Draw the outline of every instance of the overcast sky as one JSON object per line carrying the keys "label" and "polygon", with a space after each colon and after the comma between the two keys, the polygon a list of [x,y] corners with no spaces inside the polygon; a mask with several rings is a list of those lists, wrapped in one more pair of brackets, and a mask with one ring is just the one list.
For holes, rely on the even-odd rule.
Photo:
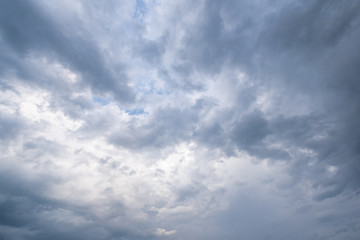
{"label": "overcast sky", "polygon": [[103,0],[0,0],[0,239],[9,240],[214,240],[359,240],[360,233],[360,0],[308,0],[298,1],[276,0]]}

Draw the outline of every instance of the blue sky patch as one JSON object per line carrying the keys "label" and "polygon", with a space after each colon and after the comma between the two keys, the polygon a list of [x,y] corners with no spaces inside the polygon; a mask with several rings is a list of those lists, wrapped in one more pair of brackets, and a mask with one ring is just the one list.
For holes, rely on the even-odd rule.
{"label": "blue sky patch", "polygon": [[147,10],[146,4],[141,0],[136,0],[136,7],[134,12],[133,17],[134,18],[142,19],[145,14]]}
{"label": "blue sky patch", "polygon": [[109,104],[111,101],[111,99],[99,97],[94,97],[92,98],[93,102],[94,102],[98,103],[104,106]]}
{"label": "blue sky patch", "polygon": [[143,108],[137,108],[133,109],[124,111],[130,115],[140,115],[145,114],[145,112]]}

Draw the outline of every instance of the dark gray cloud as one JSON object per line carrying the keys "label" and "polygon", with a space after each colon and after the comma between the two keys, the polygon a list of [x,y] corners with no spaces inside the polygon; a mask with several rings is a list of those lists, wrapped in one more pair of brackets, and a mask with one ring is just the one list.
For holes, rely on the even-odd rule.
{"label": "dark gray cloud", "polygon": [[[188,34],[188,41],[185,46],[188,51],[188,56],[195,65],[207,72],[220,71],[222,65],[230,61],[236,62],[238,66],[254,77],[254,83],[261,88],[275,89],[282,96],[277,96],[280,106],[288,105],[295,108],[299,105],[306,104],[307,114],[297,117],[283,117],[283,119],[266,119],[250,115],[239,118],[232,129],[225,129],[239,148],[253,154],[263,153],[261,157],[272,156],[265,145],[259,147],[260,143],[267,137],[289,146],[307,148],[316,153],[320,167],[330,164],[348,169],[339,182],[339,186],[344,187],[344,181],[350,181],[352,186],[358,175],[353,173],[359,155],[357,150],[359,132],[353,121],[358,118],[358,95],[352,94],[359,86],[357,79],[358,57],[350,52],[349,46],[353,46],[360,36],[357,26],[359,19],[359,4],[354,1],[327,1],[290,3],[274,6],[272,11],[261,10],[262,6],[254,4],[240,4],[230,1],[220,2],[206,1],[202,9],[203,13],[198,24],[187,32],[198,32],[194,35]],[[226,32],[225,19],[220,16],[223,13],[232,22],[234,27]],[[290,153],[277,149],[275,156],[282,158],[287,157]],[[305,99],[301,102],[293,99],[291,106],[291,98]],[[304,161],[293,156],[293,161]],[[235,16],[231,13],[237,10],[239,14]],[[262,12],[266,13],[265,17],[259,16]],[[244,8],[247,13],[241,14]],[[235,40],[231,44],[230,37]]]}
{"label": "dark gray cloud", "polygon": [[[64,180],[55,179],[50,176],[38,176],[37,179],[30,179],[25,173],[20,171],[16,172],[12,171],[1,171],[0,220],[0,235],[6,239],[89,239],[153,239],[153,234],[140,231],[131,230],[131,225],[127,226],[113,226],[109,221],[93,214],[91,210],[91,205],[87,206],[74,204],[68,201],[61,201],[54,199],[47,195],[50,184]],[[121,203],[111,203],[112,211],[118,213],[111,218],[119,218],[119,213],[123,212]],[[144,230],[148,226],[142,226]]]}
{"label": "dark gray cloud", "polygon": [[0,140],[3,144],[7,141],[10,140],[15,139],[18,134],[20,133],[23,128],[25,124],[24,120],[22,118],[15,114],[0,114]]}
{"label": "dark gray cloud", "polygon": [[195,23],[195,27],[188,30],[188,35],[184,37],[185,45],[185,57],[189,59],[197,68],[206,72],[215,73],[219,72],[225,62],[234,62],[239,68],[252,65],[252,53],[256,39],[256,32],[258,27],[253,19],[257,17],[252,14],[260,14],[255,11],[256,6],[252,2],[245,1],[240,4],[235,1],[205,1],[204,6],[202,6],[198,21]]}
{"label": "dark gray cloud", "polygon": [[287,50],[302,51],[306,54],[313,54],[313,50],[321,52],[327,48],[334,46],[350,33],[355,30],[359,11],[359,4],[355,1],[318,1],[316,2],[306,1],[301,3],[290,3],[283,6],[277,14],[269,16],[263,37],[265,45],[272,44],[277,47],[278,50],[282,51]]}
{"label": "dark gray cloud", "polygon": [[[123,73],[116,73],[107,64],[96,44],[84,34],[75,34],[82,31],[80,22],[72,26],[62,26],[58,23],[52,17],[42,10],[40,6],[30,1],[25,2],[21,1],[1,1],[1,33],[4,47],[8,47],[1,61],[11,67],[8,71],[12,69],[16,71],[18,76],[26,81],[31,81],[41,85],[47,84],[43,78],[38,78],[38,74],[24,64],[18,63],[18,58],[22,58],[31,57],[31,54],[38,54],[47,58],[51,61],[57,60],[66,67],[80,74],[84,83],[91,86],[94,92],[111,92],[117,100],[126,102],[133,100],[134,94],[131,89],[127,85],[127,76]],[[54,85],[52,82],[50,87]]]}
{"label": "dark gray cloud", "polygon": [[234,130],[232,131],[233,135],[233,139],[236,144],[241,148],[246,148],[256,144],[260,142],[267,136],[269,132],[266,119],[262,117],[260,112],[254,112],[250,114],[243,117],[239,122],[235,124]]}
{"label": "dark gray cloud", "polygon": [[172,107],[166,107],[168,108],[159,109],[155,112],[153,117],[148,123],[143,125],[139,128],[138,126],[134,125],[127,126],[126,132],[113,133],[109,138],[110,142],[121,146],[138,149],[150,146],[158,148],[171,144],[175,144],[184,139],[189,139],[195,126],[194,125],[197,121],[197,112],[192,109],[183,109]]}

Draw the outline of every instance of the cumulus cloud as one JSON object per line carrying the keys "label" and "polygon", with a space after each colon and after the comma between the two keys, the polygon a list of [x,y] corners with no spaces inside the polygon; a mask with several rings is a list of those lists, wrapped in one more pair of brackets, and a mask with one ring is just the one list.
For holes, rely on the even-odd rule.
{"label": "cumulus cloud", "polygon": [[102,3],[95,1],[14,1],[0,1],[0,178],[0,238],[7,239],[237,239],[357,239],[360,231],[359,219],[360,183],[359,72],[360,57],[356,50],[360,37],[360,3],[356,1],[225,1],[204,0],[198,1],[125,0]]}

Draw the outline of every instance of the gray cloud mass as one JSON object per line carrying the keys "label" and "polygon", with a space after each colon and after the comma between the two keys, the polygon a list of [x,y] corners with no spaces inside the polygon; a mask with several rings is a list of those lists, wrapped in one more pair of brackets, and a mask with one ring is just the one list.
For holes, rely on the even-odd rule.
{"label": "gray cloud mass", "polygon": [[121,240],[156,239],[307,239],[330,240],[358,239],[360,234],[360,94],[360,55],[357,50],[360,39],[360,2],[355,0],[323,1],[261,1],[207,0],[197,1],[127,0],[102,2],[94,1],[40,1],[0,0],[0,238],[13,240],[32,239],[100,239]]}

